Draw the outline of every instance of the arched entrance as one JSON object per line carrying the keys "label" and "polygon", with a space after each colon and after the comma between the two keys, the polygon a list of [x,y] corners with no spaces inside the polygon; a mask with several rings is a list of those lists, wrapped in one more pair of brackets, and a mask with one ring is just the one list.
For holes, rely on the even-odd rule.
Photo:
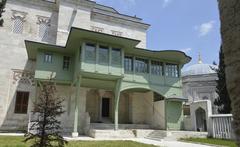
{"label": "arched entrance", "polygon": [[195,111],[196,121],[196,127],[197,131],[201,132],[206,131],[207,131],[206,116],[206,111],[202,108],[201,107],[199,108]]}

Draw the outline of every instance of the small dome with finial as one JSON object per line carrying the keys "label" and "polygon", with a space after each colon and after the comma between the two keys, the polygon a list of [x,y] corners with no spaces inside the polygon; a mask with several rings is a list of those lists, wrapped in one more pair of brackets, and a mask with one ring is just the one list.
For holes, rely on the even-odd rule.
{"label": "small dome with finial", "polygon": [[197,75],[202,75],[215,73],[217,72],[213,69],[215,69],[219,68],[215,65],[209,64],[204,64],[202,61],[201,55],[199,52],[198,63],[193,65],[192,65],[188,67],[184,70],[183,69],[182,74],[183,78],[184,76]]}

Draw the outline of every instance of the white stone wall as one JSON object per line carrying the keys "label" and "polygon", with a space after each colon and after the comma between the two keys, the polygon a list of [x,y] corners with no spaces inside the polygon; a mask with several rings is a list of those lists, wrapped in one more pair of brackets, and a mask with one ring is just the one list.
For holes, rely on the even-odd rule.
{"label": "white stone wall", "polygon": [[165,117],[165,101],[163,100],[161,101],[154,102],[154,106],[153,121],[153,127],[157,129],[166,129],[165,122],[166,118]]}
{"label": "white stone wall", "polygon": [[[92,30],[93,27],[101,28],[103,33],[111,34],[112,36],[112,31],[122,32],[122,37],[125,37],[133,39],[139,40],[142,42],[136,47],[145,48],[146,48],[146,32],[147,28],[140,25],[142,24],[138,23],[134,23],[131,21],[124,21],[124,24],[122,19],[112,18],[105,16],[98,16],[98,14],[93,13],[94,4],[92,4],[92,5],[88,3],[88,5],[83,2],[79,3],[72,2],[60,1],[59,8],[58,32],[57,39],[57,44],[60,45],[65,45],[69,34],[70,28],[70,26],[81,28],[89,30]],[[114,15],[112,13],[108,12],[107,14],[111,16],[112,15]]]}
{"label": "white stone wall", "polygon": [[150,124],[151,126],[153,119],[153,97],[151,93],[152,92],[144,93],[139,93],[135,92],[131,95],[130,104],[131,104],[130,107],[131,108],[130,115],[130,120],[132,123],[141,124]]}
{"label": "white stone wall", "polygon": [[[72,0],[60,0],[60,3],[54,4],[42,1],[34,0],[8,0],[6,6],[5,12],[3,14],[4,26],[0,28],[0,106],[0,127],[9,120],[15,120],[15,124],[20,121],[19,126],[26,125],[28,117],[27,115],[17,115],[13,114],[13,110],[15,103],[15,95],[16,91],[19,87],[12,84],[13,80],[13,68],[21,71],[34,73],[35,67],[35,61],[28,60],[27,53],[24,41],[29,40],[41,42],[43,40],[38,37],[39,29],[38,18],[40,17],[49,18],[50,27],[48,36],[45,42],[52,44],[65,45],[68,37],[70,27],[72,26],[81,28],[91,30],[92,26],[104,28],[104,33],[111,34],[111,30],[122,32],[124,37],[140,40],[142,41],[138,46],[138,47],[146,48],[146,32],[147,28],[140,25],[136,25],[129,21],[124,21],[124,23],[114,20],[114,21],[102,19],[97,17],[93,18],[92,15],[92,10],[95,3],[88,2],[83,0],[77,4]],[[23,32],[22,34],[16,34],[12,32],[13,20],[12,20],[14,13],[24,15]],[[68,115],[64,115],[61,119],[70,121],[64,121],[64,122],[67,129],[73,127],[73,107],[74,99],[73,101],[74,94],[69,94],[72,95],[66,99],[70,101],[68,105],[69,110]],[[81,101],[81,110],[79,116],[83,117],[86,111],[86,95],[83,94]],[[126,122],[128,115],[125,111],[127,100],[120,103],[120,113],[124,113],[123,122]],[[19,90],[24,91],[29,90],[31,100],[35,95],[35,89],[33,84],[30,89],[31,90],[22,88]],[[63,96],[67,96],[68,88],[62,88],[60,85],[59,91]],[[110,118],[114,118],[113,114],[114,108],[112,104],[111,108],[112,112]],[[85,123],[80,121],[80,127]],[[81,93],[85,93],[86,89],[81,92]],[[150,109],[146,111],[150,113]]]}
{"label": "white stone wall", "polygon": [[[22,115],[16,116],[18,115],[12,115],[13,111],[12,110],[14,106],[15,102],[15,94],[17,88],[13,88],[12,82],[13,80],[13,69],[17,69],[23,71],[34,72],[35,66],[35,61],[28,61],[24,40],[31,40],[42,41],[38,36],[38,30],[39,28],[37,23],[38,21],[38,16],[42,16],[52,18],[51,24],[52,28],[50,29],[49,36],[47,41],[51,43],[55,43],[56,33],[56,21],[54,21],[56,13],[51,10],[53,9],[48,6],[44,6],[44,3],[39,2],[39,7],[35,7],[38,5],[26,0],[16,1],[18,0],[8,0],[6,6],[5,12],[3,13],[4,25],[0,29],[0,53],[1,51],[0,58],[0,115],[1,121],[12,119],[14,120],[18,117],[22,119],[28,118],[26,116],[22,117]],[[13,26],[13,19],[14,13],[17,15],[24,14],[23,33],[21,34],[16,34],[12,32]],[[25,91],[29,89],[23,89],[20,91]],[[11,101],[11,105],[7,104]],[[8,116],[5,116],[7,112]],[[29,95],[32,96],[32,93]]]}
{"label": "white stone wall", "polygon": [[[216,87],[217,83],[216,84],[217,74],[209,74],[207,75],[201,75],[187,76],[182,78],[183,86],[183,96],[187,98],[188,98],[188,104],[189,104],[195,101],[204,100],[204,98],[208,98],[205,100],[210,100],[212,103],[213,104],[215,99],[219,96],[217,95],[216,91]],[[213,105],[212,106],[212,110],[214,114],[217,113],[217,106]]]}

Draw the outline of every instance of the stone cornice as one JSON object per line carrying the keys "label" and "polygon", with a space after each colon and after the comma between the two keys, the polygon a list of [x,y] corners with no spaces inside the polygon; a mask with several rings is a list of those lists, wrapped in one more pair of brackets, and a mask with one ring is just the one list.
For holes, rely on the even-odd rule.
{"label": "stone cornice", "polygon": [[34,7],[33,6],[39,9],[40,8],[44,8],[45,10],[52,11],[58,11],[58,3],[54,3],[41,0],[8,0],[7,3],[18,5],[18,4],[22,6],[30,6]]}
{"label": "stone cornice", "polygon": [[102,20],[115,23],[125,24],[130,26],[137,27],[138,27],[145,30],[149,28],[150,25],[148,24],[143,23],[139,22],[126,19],[110,15],[108,15],[96,12],[92,12],[91,15],[91,19]]}

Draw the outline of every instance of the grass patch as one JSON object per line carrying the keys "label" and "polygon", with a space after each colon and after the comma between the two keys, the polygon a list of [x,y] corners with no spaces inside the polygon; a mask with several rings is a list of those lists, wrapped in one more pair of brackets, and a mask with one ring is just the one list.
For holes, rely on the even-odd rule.
{"label": "grass patch", "polygon": [[183,138],[179,140],[182,141],[190,142],[199,143],[207,144],[216,145],[223,146],[232,147],[237,147],[237,146],[234,141],[230,140],[217,139],[211,138]]}
{"label": "grass patch", "polygon": [[[66,147],[156,147],[152,145],[148,145],[135,142],[131,141],[70,141]],[[29,147],[30,145],[30,143],[27,143],[27,144],[23,142],[24,138],[25,137],[21,137],[5,136],[0,136],[0,146],[3,147]]]}

